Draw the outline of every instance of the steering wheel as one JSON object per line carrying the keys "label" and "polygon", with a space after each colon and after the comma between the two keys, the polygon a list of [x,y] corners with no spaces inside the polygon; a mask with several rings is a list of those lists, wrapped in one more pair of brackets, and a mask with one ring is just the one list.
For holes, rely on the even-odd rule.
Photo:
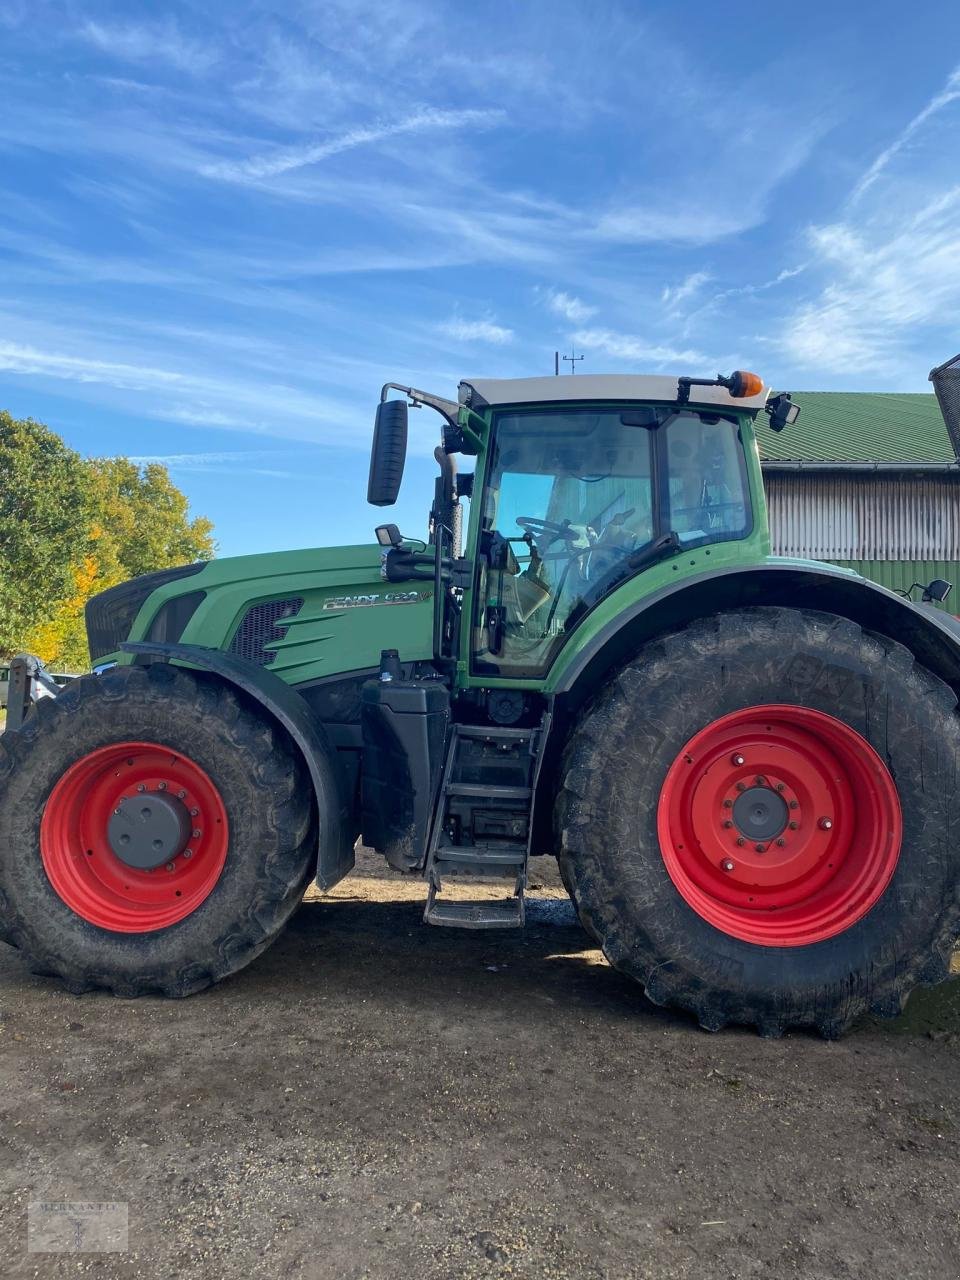
{"label": "steering wheel", "polygon": [[571,544],[578,541],[580,536],[570,525],[569,520],[561,523],[533,517],[520,516],[516,518],[516,524],[537,541],[545,534],[549,533],[554,535],[547,544],[548,546],[558,539],[562,539]]}

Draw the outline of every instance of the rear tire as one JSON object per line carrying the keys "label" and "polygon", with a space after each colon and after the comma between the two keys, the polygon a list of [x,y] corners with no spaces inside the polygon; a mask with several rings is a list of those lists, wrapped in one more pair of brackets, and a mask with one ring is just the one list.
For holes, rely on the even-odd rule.
{"label": "rear tire", "polygon": [[[124,668],[72,682],[58,698],[39,701],[20,731],[0,737],[0,937],[21,949],[34,973],[56,976],[74,993],[100,987],[126,997],[151,992],[178,997],[195,993],[247,965],[276,938],[301,899],[317,857],[313,794],[298,752],[274,727],[223,683],[165,664]],[[116,800],[113,787],[136,799],[157,792],[185,797],[191,830],[180,843],[193,845],[154,870],[132,870],[111,851],[105,827]],[[167,768],[172,781],[157,782]]]}
{"label": "rear tire", "polygon": [[[828,1037],[838,1036],[863,1014],[896,1017],[913,987],[946,979],[951,949],[960,931],[960,721],[955,694],[901,646],[834,615],[769,606],[719,614],[650,644],[609,682],[582,715],[568,742],[556,814],[562,874],[585,926],[614,966],[641,982],[652,1002],[689,1010],[711,1031],[730,1023],[752,1024],[768,1036],[792,1026],[812,1026]],[[729,888],[743,870],[732,857],[720,860],[694,820],[676,834],[676,777],[716,778],[690,748],[710,726],[746,723],[743,708],[764,708],[763,720],[775,721],[777,703],[786,721],[837,733],[794,779],[808,803],[783,812],[783,820],[803,812],[798,837],[832,821],[818,816],[810,796],[844,772],[824,762],[844,755],[843,740],[853,743],[848,807],[836,830],[814,831],[809,843],[851,858],[848,893],[827,854],[820,860],[805,916],[801,880],[779,885],[801,899],[790,924],[766,942],[772,921],[789,919],[775,897],[762,913]],[[739,836],[722,784],[713,792],[708,781],[695,797],[697,822],[716,811],[717,840]],[[786,861],[794,832],[783,828],[785,849],[747,839],[742,857],[767,871],[770,857]],[[789,750],[782,745],[770,753],[761,780],[774,791],[767,777]],[[838,886],[823,908],[822,878],[830,874]],[[715,756],[721,780],[739,754]],[[785,765],[783,797],[793,795]],[[902,815],[902,843],[897,841],[897,808]]]}

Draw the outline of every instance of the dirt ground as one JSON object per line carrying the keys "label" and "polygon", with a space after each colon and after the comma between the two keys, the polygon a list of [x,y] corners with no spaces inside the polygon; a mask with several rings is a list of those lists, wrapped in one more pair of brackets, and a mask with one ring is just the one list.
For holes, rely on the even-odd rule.
{"label": "dirt ground", "polygon": [[[646,1003],[640,991],[609,968],[578,927],[550,863],[537,865],[527,930],[485,934],[433,929],[419,923],[423,884],[387,874],[370,858],[326,899],[312,894],[279,944],[237,978],[186,1002],[71,995],[26,973],[15,950],[0,948],[0,1276],[54,1276],[403,1278],[465,1280],[474,1277],[674,1277],[935,1278],[960,1276],[960,1096],[960,982],[918,995],[899,1024],[866,1024],[836,1045],[798,1034],[773,1043],[736,1029],[712,1036]],[[27,1204],[33,1200],[128,1203],[127,1253],[27,1253]]]}

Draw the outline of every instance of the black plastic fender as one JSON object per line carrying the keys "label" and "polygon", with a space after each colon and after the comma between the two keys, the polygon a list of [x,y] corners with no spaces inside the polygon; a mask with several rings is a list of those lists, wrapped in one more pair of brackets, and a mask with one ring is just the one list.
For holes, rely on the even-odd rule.
{"label": "black plastic fender", "polygon": [[[180,643],[126,642],[120,646],[123,651],[153,660],[181,662],[214,674],[241,690],[284,728],[303,757],[313,786],[319,818],[317,870],[317,884],[326,891],[349,873],[355,862],[352,834],[353,826],[346,786],[337,761],[337,753],[304,699],[272,672],[233,654],[201,646]],[[325,830],[324,815],[340,815],[336,822],[327,821]]]}

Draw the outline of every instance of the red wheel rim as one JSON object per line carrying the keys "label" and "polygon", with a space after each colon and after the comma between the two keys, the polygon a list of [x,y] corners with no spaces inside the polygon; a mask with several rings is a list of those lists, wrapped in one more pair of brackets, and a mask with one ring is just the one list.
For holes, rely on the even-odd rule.
{"label": "red wheel rim", "polygon": [[896,869],[902,838],[902,820],[896,784],[881,758],[865,739],[842,721],[818,711],[787,704],[746,708],[718,719],[691,738],[668,770],[658,806],[658,836],[666,869],[684,901],[706,921],[731,937],[764,946],[793,947],[822,941],[843,932],[867,914],[883,895]]}
{"label": "red wheel rim", "polygon": [[[190,759],[161,745],[142,742],[125,742],[97,749],[75,762],[57,782],[45,806],[40,829],[40,851],[46,874],[56,893],[69,908],[90,923],[116,932],[139,933],[163,929],[187,917],[209,896],[224,869],[229,837],[227,814],[220,793],[206,772]],[[162,864],[151,870],[138,869],[121,860],[107,836],[111,817],[122,804],[148,799],[155,794],[182,808],[188,828],[182,845]]]}

